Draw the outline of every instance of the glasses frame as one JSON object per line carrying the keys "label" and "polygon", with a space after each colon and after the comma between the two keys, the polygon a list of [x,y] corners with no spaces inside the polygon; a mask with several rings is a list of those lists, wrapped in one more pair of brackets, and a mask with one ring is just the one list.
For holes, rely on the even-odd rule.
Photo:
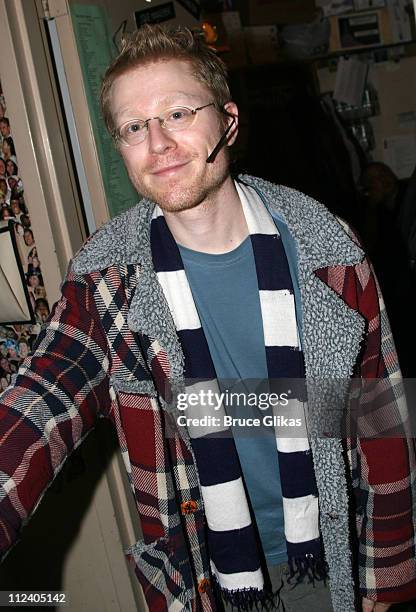
{"label": "glasses frame", "polygon": [[[180,131],[188,128],[192,126],[196,118],[196,115],[198,111],[211,106],[216,106],[216,103],[212,101],[210,103],[194,108],[183,105],[180,105],[167,108],[164,112],[165,113],[171,110],[178,109],[185,109],[190,111],[193,116],[193,120],[187,127],[169,128],[163,125],[165,119],[159,116],[152,117],[145,120],[137,119],[133,119],[123,123],[121,126],[114,131],[113,136],[116,143],[126,147],[133,147],[143,143],[146,139],[148,134],[148,125],[150,121],[158,119],[160,127],[169,131]],[[123,127],[135,121],[143,123],[143,128],[146,128],[145,137],[139,142],[135,144],[130,144],[124,141],[120,134]]]}

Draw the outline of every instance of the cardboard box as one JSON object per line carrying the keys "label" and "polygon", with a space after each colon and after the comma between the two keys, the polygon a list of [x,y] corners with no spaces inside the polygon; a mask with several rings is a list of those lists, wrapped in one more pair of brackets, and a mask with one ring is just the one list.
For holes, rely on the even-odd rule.
{"label": "cardboard box", "polygon": [[314,0],[241,0],[242,7],[240,11],[242,16],[243,25],[250,26],[272,25],[294,23],[306,23],[313,20],[316,12],[316,9]]}

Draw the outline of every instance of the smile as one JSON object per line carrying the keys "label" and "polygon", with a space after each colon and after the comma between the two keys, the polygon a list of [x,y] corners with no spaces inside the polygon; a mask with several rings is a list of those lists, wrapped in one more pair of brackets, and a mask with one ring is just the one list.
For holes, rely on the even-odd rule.
{"label": "smile", "polygon": [[188,162],[184,162],[186,163],[175,164],[167,167],[166,168],[162,168],[151,173],[155,176],[170,176],[174,174],[188,164]]}

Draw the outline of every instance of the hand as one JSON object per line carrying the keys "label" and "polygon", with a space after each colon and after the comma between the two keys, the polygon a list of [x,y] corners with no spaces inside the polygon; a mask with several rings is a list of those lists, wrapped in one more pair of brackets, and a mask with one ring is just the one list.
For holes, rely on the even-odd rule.
{"label": "hand", "polygon": [[379,602],[367,599],[368,598],[363,597],[362,602],[362,612],[386,612],[393,604],[391,603]]}

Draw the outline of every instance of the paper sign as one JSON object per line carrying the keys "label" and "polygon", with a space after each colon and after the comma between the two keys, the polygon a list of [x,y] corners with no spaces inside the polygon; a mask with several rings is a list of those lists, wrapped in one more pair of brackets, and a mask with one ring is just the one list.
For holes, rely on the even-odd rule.
{"label": "paper sign", "polygon": [[113,44],[105,12],[101,7],[90,5],[80,5],[70,3],[71,14],[84,80],[84,84],[100,165],[110,215],[114,216],[136,204],[140,198],[130,182],[123,163],[113,144],[112,139],[106,129],[99,107],[99,95],[103,74],[111,61],[116,51]]}
{"label": "paper sign", "polygon": [[410,130],[416,130],[416,111],[409,111],[405,112],[398,113],[398,124],[400,128]]}
{"label": "paper sign", "polygon": [[344,13],[350,11],[354,10],[354,4],[353,0],[316,0],[316,6],[321,7],[325,16],[336,15]]}
{"label": "paper sign", "polygon": [[353,106],[359,106],[362,102],[368,71],[368,64],[353,56],[349,58],[340,58],[338,64],[335,87],[333,97],[336,101]]}
{"label": "paper sign", "polygon": [[416,137],[413,135],[402,135],[398,136],[393,136],[384,139],[384,150],[383,154],[385,163],[391,168],[399,179],[404,179],[410,177],[414,170],[416,165]]}
{"label": "paper sign", "polygon": [[389,16],[393,42],[398,43],[408,41],[412,39],[411,29],[411,25],[408,11],[406,9],[408,4],[407,0],[387,0],[387,4]]}

